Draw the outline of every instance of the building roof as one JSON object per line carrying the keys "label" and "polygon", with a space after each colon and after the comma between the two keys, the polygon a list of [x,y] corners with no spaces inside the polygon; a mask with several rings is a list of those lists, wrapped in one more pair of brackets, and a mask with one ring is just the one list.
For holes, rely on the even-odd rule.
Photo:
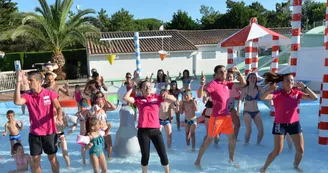
{"label": "building roof", "polygon": [[313,28],[304,34],[309,35],[324,35],[325,26],[319,26],[314,28]]}
{"label": "building roof", "polygon": [[[183,35],[195,45],[210,44],[216,44],[235,33],[241,29],[213,29],[211,30],[179,30],[177,31]],[[280,34],[285,35],[289,35],[291,32],[291,28],[289,27],[285,27],[283,28],[268,28],[271,30]]]}
{"label": "building roof", "polygon": [[[198,50],[196,45],[207,44],[216,44],[238,31],[241,29],[214,29],[212,30],[176,30],[154,31],[143,31],[139,32],[139,37],[148,36],[160,36],[171,35],[173,38],[164,38],[162,43],[162,38],[140,39],[140,52],[157,52],[162,49],[162,45],[164,50],[169,51],[187,51]],[[122,53],[135,53],[134,39],[124,40],[105,41],[99,42],[99,36],[91,35],[87,35],[87,46],[88,54],[99,54]],[[101,32],[101,38],[115,38],[134,37],[134,32]],[[284,28],[272,28],[271,30],[284,35],[288,35],[292,32],[290,27],[286,27]]]}
{"label": "building roof", "polygon": [[[140,39],[139,44],[140,42],[140,52],[157,52],[162,49],[162,45],[164,50],[169,51],[188,51],[197,50],[197,47],[182,35],[178,32],[173,30],[169,30],[167,31],[145,31],[139,32],[139,37],[152,36],[165,36],[171,35],[172,37],[163,39],[163,46],[162,43],[162,38]],[[135,52],[134,39],[123,40],[103,41],[103,43],[98,44],[92,41],[100,38],[94,37],[96,36],[89,35],[87,40],[88,52],[90,54],[99,54],[122,53],[131,53]],[[101,32],[101,38],[115,38],[134,37],[134,32]]]}

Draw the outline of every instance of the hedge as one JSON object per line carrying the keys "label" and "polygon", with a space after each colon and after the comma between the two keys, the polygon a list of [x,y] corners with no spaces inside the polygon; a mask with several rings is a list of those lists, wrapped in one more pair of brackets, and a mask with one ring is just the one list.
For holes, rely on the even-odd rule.
{"label": "hedge", "polygon": [[[6,53],[4,57],[0,59],[0,70],[3,71],[13,71],[14,69],[14,61],[19,60],[21,61],[22,68],[25,69],[33,69],[32,64],[37,63],[44,63],[50,61],[51,61],[52,52],[19,52],[15,53]],[[65,57],[66,62],[64,67],[65,71],[67,74],[67,79],[74,79],[82,77],[88,74],[87,69],[87,60],[86,49],[77,49],[75,50],[64,50],[63,53]]]}

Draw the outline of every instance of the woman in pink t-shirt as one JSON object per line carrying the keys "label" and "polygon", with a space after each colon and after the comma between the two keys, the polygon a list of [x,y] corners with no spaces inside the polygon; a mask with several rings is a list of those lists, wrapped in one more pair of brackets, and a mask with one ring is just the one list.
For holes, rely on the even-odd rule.
{"label": "woman in pink t-shirt", "polygon": [[[294,163],[294,167],[297,171],[302,172],[302,169],[299,168],[299,165],[302,159],[304,151],[304,140],[297,110],[299,100],[317,100],[316,94],[304,84],[301,82],[296,83],[296,86],[303,89],[306,92],[304,93],[292,87],[295,85],[294,78],[292,74],[277,74],[269,72],[264,74],[265,83],[270,83],[270,87],[260,97],[260,99],[265,100],[273,100],[276,113],[273,127],[272,132],[274,135],[274,149],[269,155],[264,166],[261,169],[261,173],[265,172],[267,168],[272,162],[281,152],[283,148],[284,140],[286,134],[288,133],[291,137],[294,143],[296,151]],[[276,91],[277,87],[276,83],[281,82],[282,80],[282,89],[277,90]]]}
{"label": "woman in pink t-shirt", "polygon": [[149,158],[150,148],[150,140],[152,141],[157,151],[161,161],[162,166],[164,167],[165,173],[169,173],[169,164],[162,135],[160,131],[159,112],[159,108],[161,103],[165,100],[171,103],[175,102],[176,98],[171,95],[167,95],[167,92],[164,92],[162,96],[151,93],[152,89],[151,85],[149,81],[143,81],[139,83],[139,89],[141,90],[142,96],[132,97],[131,98],[131,94],[136,87],[132,88],[125,94],[124,99],[128,103],[136,105],[139,111],[138,128],[138,140],[142,155],[141,162],[142,168],[142,172],[147,172]]}

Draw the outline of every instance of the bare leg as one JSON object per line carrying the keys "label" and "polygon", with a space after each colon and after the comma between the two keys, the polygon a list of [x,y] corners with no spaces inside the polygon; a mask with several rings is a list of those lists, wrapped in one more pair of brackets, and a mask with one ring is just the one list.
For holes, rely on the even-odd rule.
{"label": "bare leg", "polygon": [[176,116],[177,128],[179,132],[180,130],[180,113],[178,112],[176,112]]}
{"label": "bare leg", "polygon": [[90,157],[91,162],[94,172],[94,173],[98,173],[99,169],[99,161],[98,157],[94,154],[90,155]]}
{"label": "bare leg", "polygon": [[206,135],[204,137],[203,142],[204,142],[207,136],[208,128],[208,126],[209,118],[205,118],[205,123],[206,131]]}
{"label": "bare leg", "polygon": [[303,135],[302,133],[298,133],[300,134],[291,135],[292,140],[293,140],[296,152],[294,162],[294,168],[299,172],[303,172],[303,170],[299,168],[299,165],[303,157],[304,151],[304,140]]}
{"label": "bare leg", "polygon": [[169,166],[170,165],[165,165],[167,166],[163,166],[165,173],[170,173]]}
{"label": "bare leg", "polygon": [[61,139],[60,146],[62,150],[63,157],[65,161],[68,168],[70,168],[70,159],[68,155],[67,143],[65,139],[65,137],[62,141]]}
{"label": "bare leg", "polygon": [[41,169],[40,164],[41,156],[39,155],[37,156],[32,156],[32,161],[34,173],[41,173]]}
{"label": "bare leg", "polygon": [[50,154],[52,155],[48,155],[48,160],[50,161],[52,170],[53,173],[59,173],[59,167],[60,167],[57,159],[56,154]]}
{"label": "bare leg", "polygon": [[288,133],[285,138],[286,138],[287,143],[290,150],[292,149],[293,142],[291,137]]}
{"label": "bare leg", "polygon": [[147,173],[148,166],[142,166],[142,173]]}
{"label": "bare leg", "polygon": [[236,143],[236,139],[234,135],[235,134],[230,134],[229,136],[228,134],[229,142],[228,148],[229,152],[229,160],[232,162],[234,162],[234,156]]}
{"label": "bare leg", "polygon": [[184,127],[185,125],[186,135],[186,145],[189,146],[190,146],[190,127],[186,122],[185,124]]}
{"label": "bare leg", "polygon": [[252,130],[252,120],[251,116],[247,113],[244,113],[244,121],[246,129],[245,138],[245,145],[248,145],[249,143],[250,137]]}
{"label": "bare leg", "polygon": [[209,136],[207,136],[205,140],[201,146],[198,154],[197,159],[194,164],[196,166],[200,168],[201,167],[200,165],[201,159],[208,147],[212,142],[213,141],[213,137]]}
{"label": "bare leg", "polygon": [[[10,140],[11,151],[11,155],[14,155],[13,146],[15,143],[15,141],[14,140]],[[18,141],[17,140],[17,142],[18,142]]]}
{"label": "bare leg", "polygon": [[258,130],[257,143],[257,145],[260,145],[261,142],[264,134],[263,123],[260,115],[259,113],[253,118],[255,119],[253,119],[256,126]]}
{"label": "bare leg", "polygon": [[239,115],[238,115],[236,110],[234,108],[231,112],[231,115],[234,127],[234,134],[236,138],[236,141],[239,133],[240,127],[240,119]]}
{"label": "bare leg", "polygon": [[112,158],[112,142],[111,135],[109,134],[105,136],[105,142],[107,146],[108,158]]}
{"label": "bare leg", "polygon": [[197,126],[197,124],[195,123],[191,125],[191,130],[190,131],[192,142],[192,151],[195,151],[196,139],[195,134]]}
{"label": "bare leg", "polygon": [[101,170],[102,173],[106,173],[108,169],[107,167],[106,158],[104,154],[105,153],[101,153],[99,157],[99,164],[101,168],[102,172]]}
{"label": "bare leg", "polygon": [[86,148],[82,146],[81,148],[82,160],[83,165],[86,165]]}
{"label": "bare leg", "polygon": [[281,152],[283,148],[284,142],[284,135],[274,135],[274,148],[273,150],[268,156],[264,166],[261,169],[261,173],[265,173],[265,172],[268,167]]}
{"label": "bare leg", "polygon": [[167,138],[167,148],[171,148],[172,140],[172,130],[171,123],[169,123],[165,126],[165,130]]}

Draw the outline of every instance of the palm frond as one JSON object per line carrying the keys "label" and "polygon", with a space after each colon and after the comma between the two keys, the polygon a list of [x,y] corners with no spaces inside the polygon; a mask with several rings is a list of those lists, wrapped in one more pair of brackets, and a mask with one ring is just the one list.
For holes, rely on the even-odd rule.
{"label": "palm frond", "polygon": [[[37,7],[35,10],[36,12],[40,12],[44,17],[45,18],[49,19],[53,17],[52,16],[50,8],[46,0],[38,0],[41,6],[41,8]],[[38,10],[40,11],[37,11]]]}
{"label": "palm frond", "polygon": [[[59,30],[61,30],[65,27],[67,18],[68,18],[69,13],[71,8],[73,4],[73,0],[63,0],[60,12],[61,13],[60,16],[59,26]],[[56,0],[59,1],[61,0]]]}

